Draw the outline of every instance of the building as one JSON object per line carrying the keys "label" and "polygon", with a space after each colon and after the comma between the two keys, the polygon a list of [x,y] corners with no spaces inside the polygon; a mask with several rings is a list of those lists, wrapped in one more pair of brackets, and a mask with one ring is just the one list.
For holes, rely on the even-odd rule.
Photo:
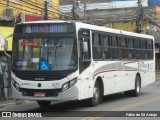
{"label": "building", "polygon": [[21,22],[22,20],[26,20],[24,18],[27,14],[27,19],[29,19],[31,21],[36,20],[40,20],[45,19],[46,14],[48,17],[48,19],[55,19],[59,18],[59,0],[48,0],[45,2],[46,0],[1,0],[0,3],[1,8],[0,11],[0,26],[13,26],[14,23]]}
{"label": "building", "polygon": [[[81,21],[89,23],[108,27],[127,31],[134,32],[136,31],[136,22],[138,11],[140,11],[138,7],[138,1],[140,0],[64,0],[60,0],[60,10],[65,13],[73,16],[73,6],[77,6],[76,11],[79,16],[79,18]],[[156,0],[141,0],[143,13],[142,12],[143,16],[140,22],[141,22],[142,28],[141,28],[143,32],[140,33],[145,34],[149,34],[154,36],[155,37],[156,55],[156,69],[159,70],[160,68],[160,51],[159,53],[160,47],[160,33],[159,35],[160,29],[160,1]],[[80,1],[76,5],[77,2],[75,1]]]}
{"label": "building", "polygon": [[156,54],[156,69],[159,70],[160,70],[160,33],[159,35],[160,31],[160,1],[158,0],[148,0],[148,6],[154,7],[155,9],[155,18],[149,18],[154,22],[150,22],[149,27],[150,25],[149,29],[150,27],[149,32],[149,34],[153,35],[155,39],[155,44],[156,50],[155,48]]}
{"label": "building", "polygon": [[[137,15],[138,7],[138,3],[137,5],[138,0],[95,0],[60,0],[60,11],[65,13],[71,16],[74,16],[73,12],[73,8],[75,8],[80,20],[88,23],[93,24],[110,27],[112,28],[125,30],[128,31],[134,32],[136,26],[134,25],[137,23],[135,23]],[[148,6],[148,0],[144,0],[142,1],[141,1],[143,8],[147,13],[149,9],[150,10],[151,10]],[[148,20],[144,19],[140,22],[143,24],[143,30],[145,34],[147,30],[147,21]]]}

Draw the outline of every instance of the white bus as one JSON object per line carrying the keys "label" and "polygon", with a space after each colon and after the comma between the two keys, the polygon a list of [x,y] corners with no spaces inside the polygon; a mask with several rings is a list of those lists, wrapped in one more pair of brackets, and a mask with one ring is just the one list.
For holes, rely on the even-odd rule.
{"label": "white bus", "polygon": [[125,95],[134,96],[139,96],[141,88],[155,81],[155,63],[154,38],[151,36],[107,28],[78,22],[68,21],[40,21],[38,22],[32,22],[20,23],[15,26],[13,37],[12,66],[12,90],[13,98],[37,101],[40,106],[49,106],[52,101],[64,101],[88,99],[88,103],[92,106],[96,106],[103,100],[103,96],[120,92],[124,92]]}

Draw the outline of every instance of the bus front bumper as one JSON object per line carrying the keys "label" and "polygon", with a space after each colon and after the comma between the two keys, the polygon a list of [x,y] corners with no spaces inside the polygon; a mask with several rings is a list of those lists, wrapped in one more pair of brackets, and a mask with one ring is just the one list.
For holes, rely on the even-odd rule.
{"label": "bus front bumper", "polygon": [[[13,85],[14,84],[10,84],[12,85],[12,98],[17,99],[21,99],[35,101],[65,101],[78,100],[79,98],[79,92],[77,86],[75,85],[68,89],[64,91],[60,92],[59,92],[57,96],[53,96],[45,97],[47,96],[35,97],[34,95],[28,96],[24,96],[22,93],[22,91],[18,91]],[[54,90],[53,88],[52,90]],[[32,92],[34,92],[33,90]],[[35,92],[37,92],[36,90]]]}

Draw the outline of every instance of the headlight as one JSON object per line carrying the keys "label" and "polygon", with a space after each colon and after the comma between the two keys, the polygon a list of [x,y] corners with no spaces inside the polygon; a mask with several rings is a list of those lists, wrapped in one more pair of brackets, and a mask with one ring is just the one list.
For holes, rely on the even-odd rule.
{"label": "headlight", "polygon": [[67,82],[68,83],[63,84],[62,89],[62,91],[64,91],[76,84],[77,80],[77,78],[74,78],[74,79]]}
{"label": "headlight", "polygon": [[12,83],[15,88],[19,91],[20,90],[20,86],[12,77]]}
{"label": "headlight", "polygon": [[74,85],[77,81],[77,79],[74,79],[70,81],[70,87]]}
{"label": "headlight", "polygon": [[62,91],[64,91],[68,89],[69,87],[69,83],[68,82],[64,84],[62,88]]}

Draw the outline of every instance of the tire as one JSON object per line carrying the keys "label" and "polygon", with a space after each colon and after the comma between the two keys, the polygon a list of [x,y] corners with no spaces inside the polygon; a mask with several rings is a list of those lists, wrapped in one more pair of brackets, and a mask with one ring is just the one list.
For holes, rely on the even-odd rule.
{"label": "tire", "polygon": [[41,107],[46,107],[50,106],[51,102],[52,101],[37,101],[38,105]]}
{"label": "tire", "polygon": [[134,90],[126,91],[124,92],[125,96],[131,96],[135,97],[139,96],[141,89],[141,80],[139,75],[137,75],[135,79],[135,89]]}
{"label": "tire", "polygon": [[137,74],[135,82],[135,88],[132,92],[134,93],[132,93],[134,97],[135,95],[135,97],[139,96],[141,89],[141,81],[139,76]]}
{"label": "tire", "polygon": [[100,90],[99,83],[96,81],[93,91],[93,97],[88,100],[90,101],[88,101],[90,106],[92,106],[92,107],[96,106],[100,103],[101,95],[100,91],[101,92]]}

